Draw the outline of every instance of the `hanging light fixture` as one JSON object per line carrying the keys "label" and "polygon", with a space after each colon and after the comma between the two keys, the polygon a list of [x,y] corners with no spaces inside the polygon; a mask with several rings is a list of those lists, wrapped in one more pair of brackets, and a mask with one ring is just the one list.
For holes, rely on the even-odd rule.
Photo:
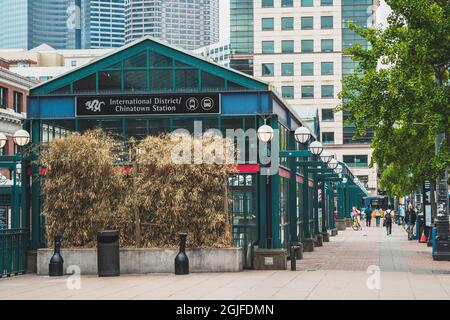
{"label": "hanging light fixture", "polygon": [[347,182],[347,178],[345,177],[343,177],[342,181],[345,185]]}
{"label": "hanging light fixture", "polygon": [[333,158],[333,160],[332,158],[328,164],[329,168],[333,170],[336,169],[336,168],[338,164],[337,160]]}
{"label": "hanging light fixture", "polygon": [[335,169],[335,172],[339,174],[343,173],[342,172],[342,165],[338,164]]}
{"label": "hanging light fixture", "polygon": [[306,127],[302,126],[302,127],[297,128],[294,133],[294,136],[297,142],[304,144],[310,139],[311,135],[311,134],[310,130]]}
{"label": "hanging light fixture", "polygon": [[332,155],[328,152],[324,151],[325,152],[322,152],[320,156],[322,161],[325,163],[329,163],[332,159]]}
{"label": "hanging light fixture", "polygon": [[16,144],[19,146],[24,146],[28,144],[30,140],[30,135],[26,130],[20,129],[14,133],[13,139],[15,144]]}
{"label": "hanging light fixture", "polygon": [[309,151],[314,155],[320,155],[322,153],[323,149],[323,145],[318,141],[313,141],[308,147]]}
{"label": "hanging light fixture", "polygon": [[274,136],[274,131],[272,127],[266,124],[266,119],[264,119],[264,125],[260,126],[257,131],[257,136],[259,140],[265,143],[266,143],[272,140]]}

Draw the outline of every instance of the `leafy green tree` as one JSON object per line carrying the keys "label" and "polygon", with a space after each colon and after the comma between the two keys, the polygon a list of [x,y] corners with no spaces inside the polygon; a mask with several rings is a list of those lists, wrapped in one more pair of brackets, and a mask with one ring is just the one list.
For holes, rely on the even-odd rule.
{"label": "leafy green tree", "polygon": [[[393,196],[401,196],[413,191],[426,180],[434,181],[450,163],[449,142],[448,143],[450,117],[449,96],[450,98],[448,71],[450,64],[450,0],[386,0],[393,11],[388,18],[389,24],[385,30],[371,28],[365,29],[351,23],[351,28],[371,43],[370,49],[365,49],[360,45],[356,45],[346,51],[360,64],[354,74],[344,78],[341,96],[343,103],[337,109],[347,109],[350,113],[348,121],[355,124],[358,136],[364,136],[369,128],[373,129],[374,135],[372,144],[373,150],[372,165],[376,162],[381,173],[380,187]],[[440,149],[439,155],[435,157],[435,136],[444,131],[447,137]]]}

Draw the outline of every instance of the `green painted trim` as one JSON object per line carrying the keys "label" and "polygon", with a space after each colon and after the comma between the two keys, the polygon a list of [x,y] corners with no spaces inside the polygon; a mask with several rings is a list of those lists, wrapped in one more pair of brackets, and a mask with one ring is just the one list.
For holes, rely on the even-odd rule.
{"label": "green painted trim", "polygon": [[295,149],[295,143],[291,149],[292,149],[292,150],[280,151],[279,154],[280,157],[306,157],[304,158],[309,157],[313,155],[307,150],[294,150],[293,149]]}

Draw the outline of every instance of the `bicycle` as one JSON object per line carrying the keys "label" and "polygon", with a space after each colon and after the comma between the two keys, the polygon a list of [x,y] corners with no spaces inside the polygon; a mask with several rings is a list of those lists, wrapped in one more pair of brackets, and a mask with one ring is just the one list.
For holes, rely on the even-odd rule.
{"label": "bicycle", "polygon": [[353,219],[352,229],[355,231],[362,230],[362,227],[360,223],[359,218],[358,220],[355,216]]}

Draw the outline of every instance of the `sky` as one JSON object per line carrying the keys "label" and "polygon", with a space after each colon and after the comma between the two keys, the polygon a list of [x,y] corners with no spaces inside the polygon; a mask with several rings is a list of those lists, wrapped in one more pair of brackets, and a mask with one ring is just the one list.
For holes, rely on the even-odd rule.
{"label": "sky", "polygon": [[[219,1],[220,10],[219,14],[220,26],[220,37],[221,41],[229,38],[229,0],[216,0]],[[381,0],[380,6],[376,13],[377,21],[377,25],[382,24],[380,25],[384,26],[388,25],[386,19],[390,12],[390,8],[387,5],[384,0]]]}

